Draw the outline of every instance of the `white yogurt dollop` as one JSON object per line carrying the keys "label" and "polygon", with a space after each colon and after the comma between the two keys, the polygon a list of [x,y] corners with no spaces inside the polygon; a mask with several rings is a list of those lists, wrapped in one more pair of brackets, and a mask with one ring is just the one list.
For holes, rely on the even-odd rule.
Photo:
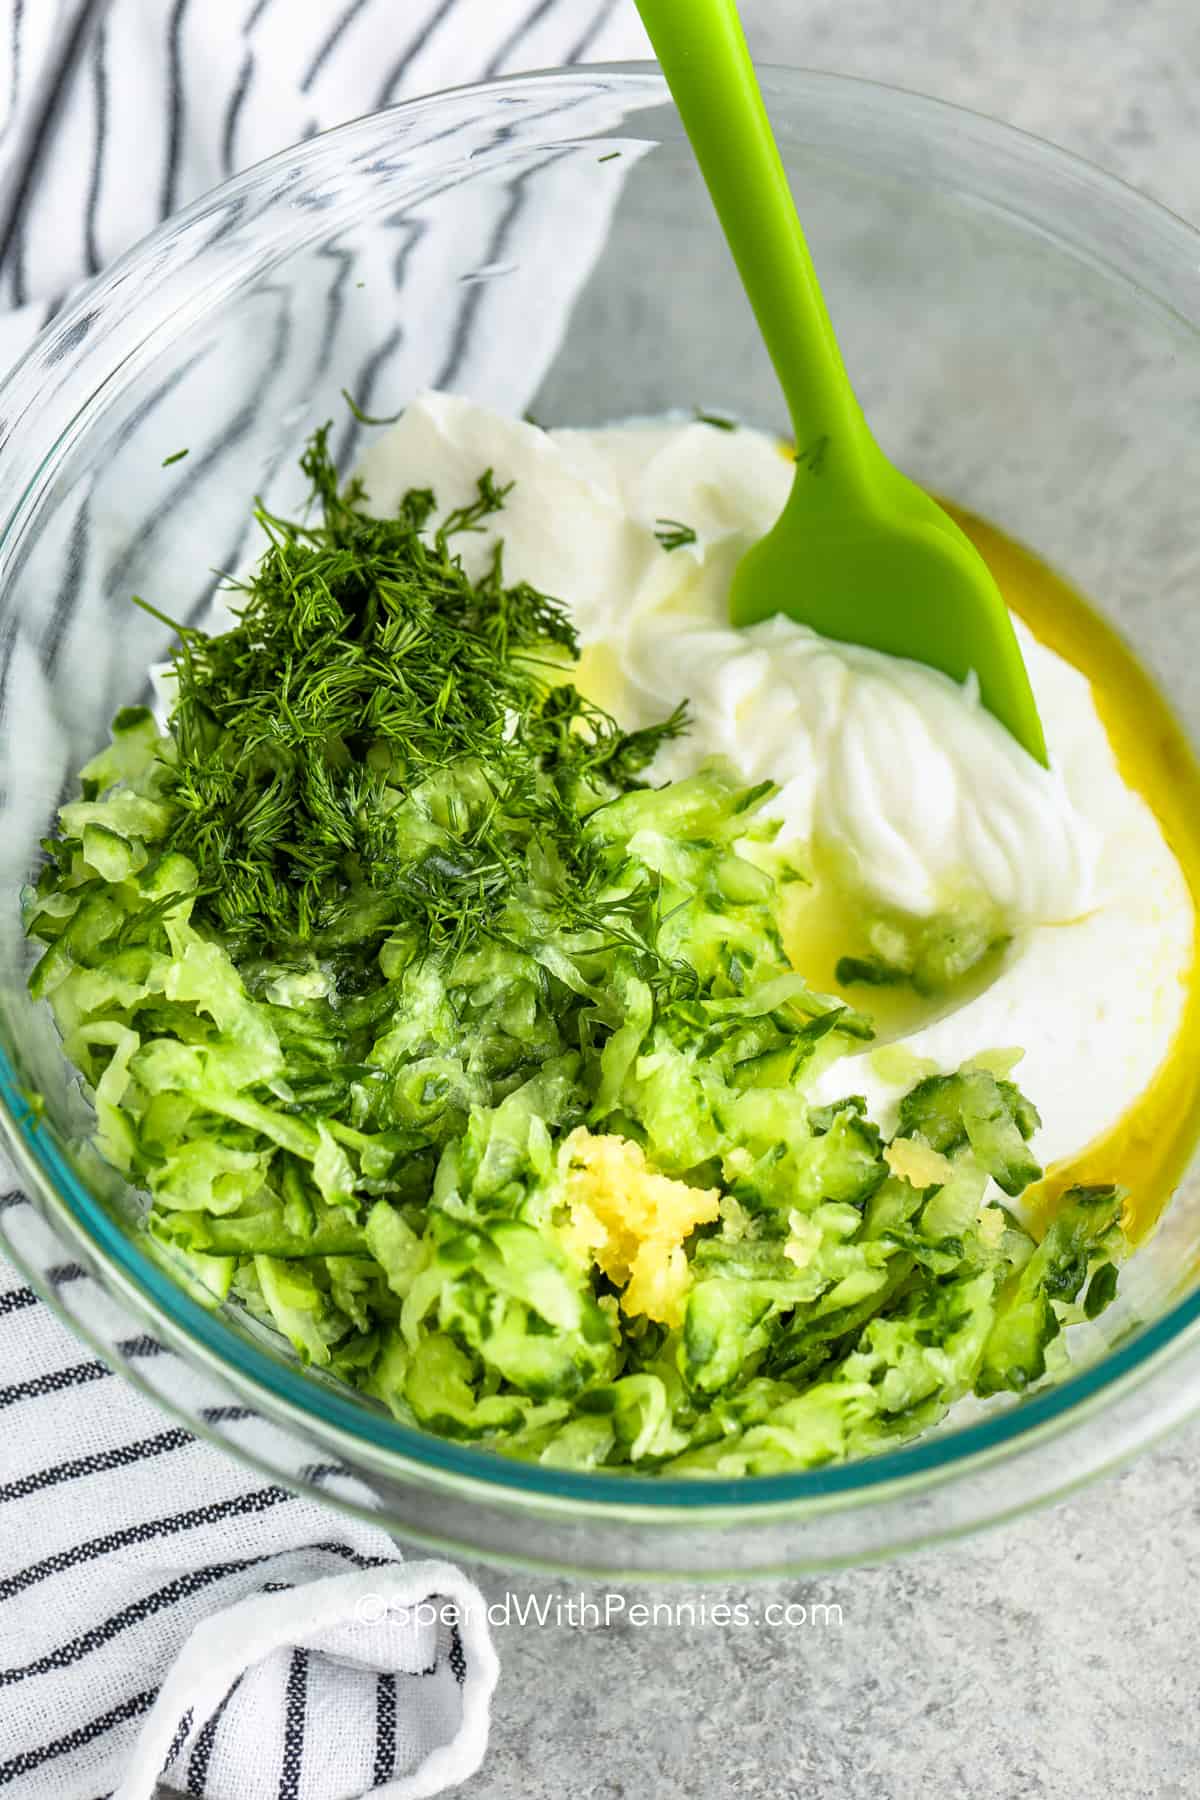
{"label": "white yogurt dollop", "polygon": [[[427,394],[366,454],[361,471],[373,508],[389,511],[408,487],[432,487],[441,514],[472,499],[482,470],[515,485],[491,531],[457,540],[470,569],[481,570],[501,536],[507,577],[527,579],[569,606],[585,645],[580,684],[629,728],[653,722],[687,699],[693,728],[659,755],[654,775],[673,779],[715,754],[729,757],[750,781],[771,778],[780,788],[768,811],[781,822],[779,841],[833,854],[869,904],[928,917],[966,892],[987,897],[1016,934],[1016,944],[996,982],[904,1041],[914,1053],[948,1069],[988,1048],[1022,1046],[1021,1083],[1044,1115],[1035,1147],[1045,1162],[1078,1151],[1134,1102],[1167,1052],[1181,1014],[1194,925],[1188,887],[1150,809],[1123,783],[1085,677],[1017,625],[1050,747],[1051,769],[1036,766],[968,691],[926,667],[828,640],[779,617],[740,633],[728,624],[728,586],[739,555],[778,517],[790,486],[791,466],[772,438],[747,430],[724,432],[697,422],[549,432],[497,416],[453,395]],[[885,1121],[898,1092],[864,1055],[844,1059],[823,1076],[821,1098],[861,1091]],[[686,524],[696,541],[667,552],[656,534]]]}
{"label": "white yogurt dollop", "polygon": [[[1072,803],[1060,773],[1039,768],[970,694],[922,665],[824,639],[782,617],[739,632],[727,619],[730,573],[746,545],[769,529],[787,497],[792,468],[771,438],[744,430],[726,433],[700,423],[552,432],[505,420],[454,396],[428,395],[409,408],[399,425],[367,455],[362,470],[374,505],[388,507],[423,468],[442,508],[468,498],[484,465],[516,484],[498,521],[509,575],[527,578],[569,603],[587,649],[585,676],[624,725],[650,724],[686,696],[694,728],[664,751],[656,772],[666,779],[688,771],[710,754],[727,755],[751,781],[772,778],[781,790],[769,810],[782,820],[781,840],[818,842],[847,862],[868,894],[911,914],[930,914],[965,886],[982,893],[1016,923],[1059,922],[1083,913],[1093,902],[1098,834]],[[654,534],[682,522],[697,533],[696,543],[666,553]]]}

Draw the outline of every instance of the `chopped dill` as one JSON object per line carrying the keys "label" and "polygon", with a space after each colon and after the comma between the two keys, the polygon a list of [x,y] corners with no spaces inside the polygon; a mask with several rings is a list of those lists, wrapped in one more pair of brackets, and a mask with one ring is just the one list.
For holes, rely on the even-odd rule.
{"label": "chopped dill", "polygon": [[341,395],[352,415],[358,423],[368,426],[387,426],[397,423],[403,413],[403,407],[391,415],[381,416],[371,415],[361,408],[347,389],[342,388]]}
{"label": "chopped dill", "polygon": [[815,475],[819,475],[823,469],[830,441],[828,434],[823,434],[814,440],[802,450],[798,449],[794,452],[793,459],[798,466]]}
{"label": "chopped dill", "polygon": [[669,552],[697,543],[697,533],[693,528],[676,520],[661,518],[656,521],[655,536],[664,550]]}
{"label": "chopped dill", "polygon": [[738,429],[737,421],[727,416],[705,411],[696,407],[694,415],[695,421],[726,432],[732,432]]}
{"label": "chopped dill", "polygon": [[171,454],[164,458],[161,466],[165,468],[169,467],[179,462],[188,456],[189,452],[189,448],[183,448]]}
{"label": "chopped dill", "polygon": [[[453,544],[500,513],[509,490],[483,472],[473,501],[436,524],[436,497],[428,490],[408,491],[391,518],[371,515],[360,483],[339,484],[325,426],[311,437],[300,463],[312,487],[307,517],[289,521],[257,507],[268,550],[238,591],[234,626],[217,636],[182,628],[174,661],[177,689],[170,725],[175,750],[163,774],[163,796],[178,808],[166,848],[190,857],[200,876],[196,910],[240,957],[287,947],[319,949],[406,929],[424,952],[456,952],[485,935],[504,937],[506,908],[537,909],[555,926],[621,932],[623,902],[606,894],[610,870],[586,825],[589,813],[633,788],[663,742],[684,729],[683,709],[647,730],[625,732],[569,679],[579,644],[564,606],[525,582],[507,583],[498,541],[477,578],[468,574]],[[668,965],[639,937],[650,980],[674,980]]]}

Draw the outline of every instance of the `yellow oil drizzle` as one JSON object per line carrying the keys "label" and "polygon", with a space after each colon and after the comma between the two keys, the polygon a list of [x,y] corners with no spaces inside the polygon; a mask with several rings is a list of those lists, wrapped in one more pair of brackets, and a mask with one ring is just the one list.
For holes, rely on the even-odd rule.
{"label": "yellow oil drizzle", "polygon": [[[1128,1191],[1123,1224],[1134,1243],[1148,1235],[1179,1182],[1200,1139],[1200,765],[1165,699],[1126,643],[1072,587],[1033,554],[983,520],[943,499],[942,503],[983,554],[1009,606],[1043,644],[1085,674],[1124,782],[1149,806],[1179,864],[1191,896],[1195,918],[1192,961],[1187,973],[1182,1016],[1166,1058],[1138,1100],[1109,1128],[1073,1156],[1050,1165],[1041,1181],[1022,1196],[1022,1212],[1036,1230],[1044,1229],[1064,1191],[1074,1184],[1117,1183]],[[781,925],[785,942],[816,987],[836,993],[835,962],[855,946],[836,888],[815,871],[815,886],[792,888],[785,896]],[[900,1036],[929,1019],[929,1003],[903,989],[879,988],[865,1002],[860,988],[845,997],[870,1011],[882,1036]],[[794,462],[794,446],[781,440],[780,453]]]}
{"label": "yellow oil drizzle", "polygon": [[[901,1039],[931,1024],[948,1007],[946,997],[932,998],[905,984],[842,988],[836,977],[837,964],[846,956],[870,956],[872,948],[842,874],[818,846],[809,848],[805,871],[810,883],[784,886],[779,905],[780,930],[789,958],[817,991],[836,994],[869,1015],[880,1043]],[[1004,960],[999,954],[988,956],[969,977],[956,984],[951,1004],[955,1010],[989,986]]]}
{"label": "yellow oil drizzle", "polygon": [[1114,1125],[1071,1158],[1055,1163],[1022,1203],[1035,1223],[1047,1221],[1063,1191],[1073,1184],[1116,1182],[1127,1188],[1126,1229],[1133,1240],[1146,1236],[1176,1187],[1200,1137],[1200,766],[1164,698],[1122,638],[1068,585],[1030,553],[975,516],[947,506],[988,563],[1007,602],[1039,640],[1085,674],[1124,781],[1152,810],[1189,886],[1197,921],[1182,1017],[1168,1055],[1144,1092]]}
{"label": "yellow oil drizzle", "polygon": [[[978,517],[945,500],[941,501],[985,558],[1008,604],[1039,640],[1086,675],[1122,777],[1152,810],[1187,882],[1196,918],[1182,1017],[1168,1055],[1136,1103],[1113,1125],[1076,1154],[1051,1165],[1042,1180],[1023,1197],[1022,1209],[1035,1228],[1044,1228],[1064,1191],[1072,1185],[1116,1182],[1128,1190],[1124,1227],[1134,1243],[1147,1235],[1178,1184],[1200,1138],[1200,765],[1164,698],[1125,642],[1074,589],[1030,552]],[[810,901],[798,894],[783,922],[788,943],[804,942],[805,966],[812,968],[814,985],[834,986],[831,970],[846,946],[843,919],[830,911],[819,884]],[[919,1003],[881,988],[867,1004],[883,1031],[901,1031],[919,1020]],[[782,454],[794,461],[793,447],[783,444]]]}

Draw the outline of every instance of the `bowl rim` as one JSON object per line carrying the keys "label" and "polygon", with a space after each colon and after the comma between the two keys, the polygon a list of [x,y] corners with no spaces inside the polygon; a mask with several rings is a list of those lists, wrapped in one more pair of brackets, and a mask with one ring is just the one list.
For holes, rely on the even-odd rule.
{"label": "bowl rim", "polygon": [[[223,1324],[220,1313],[201,1304],[118,1227],[100,1198],[80,1177],[30,1103],[6,1048],[0,1045],[0,1134],[43,1207],[64,1218],[104,1266],[167,1326],[167,1335],[263,1400],[262,1412],[312,1417],[363,1449],[395,1458],[399,1468],[498,1500],[525,1498],[618,1516],[730,1519],[738,1514],[802,1510],[805,1502],[861,1504],[896,1493],[921,1477],[940,1485],[1001,1455],[1023,1449],[1052,1429],[1104,1409],[1101,1403],[1166,1356],[1180,1355],[1200,1324],[1200,1289],[1185,1296],[1090,1365],[1005,1410],[865,1458],[780,1475],[693,1478],[555,1469],[414,1429],[310,1377],[299,1365],[279,1361]],[[88,319],[181,228],[285,165],[314,160],[366,124],[436,106],[450,98],[605,79],[669,97],[655,62],[623,62],[538,70],[445,89],[356,117],[249,166],[172,215],[113,262],[46,326],[0,384],[0,436],[18,426],[23,406],[9,407],[39,360],[61,360]],[[1048,171],[1058,168],[1086,185],[1092,194],[1172,238],[1196,266],[1200,233],[1170,209],[1074,152],[965,106],[868,78],[766,63],[760,67],[769,91],[774,80],[828,92],[851,91],[941,132],[966,126],[983,145],[1018,148]],[[68,426],[0,520],[2,543],[72,432]],[[81,402],[77,419],[95,399],[96,389]]]}

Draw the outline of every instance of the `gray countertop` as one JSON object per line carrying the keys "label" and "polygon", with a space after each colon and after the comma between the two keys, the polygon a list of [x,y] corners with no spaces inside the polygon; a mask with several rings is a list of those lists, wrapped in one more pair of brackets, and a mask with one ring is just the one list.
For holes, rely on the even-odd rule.
{"label": "gray countertop", "polygon": [[[509,1606],[513,1622],[494,1629],[502,1665],[490,1754],[482,1774],[462,1790],[466,1800],[869,1800],[1164,1800],[1196,1795],[1200,1729],[1195,1706],[1195,1647],[1200,1635],[1200,1503],[1200,1427],[1192,1427],[1130,1469],[1065,1503],[964,1543],[915,1555],[896,1563],[750,1588],[603,1590],[472,1569],[494,1607]],[[677,1604],[689,1598],[761,1609],[782,1601],[805,1606],[792,1625],[707,1625],[686,1620],[632,1626],[620,1616],[636,1601]],[[517,1624],[517,1608],[533,1601],[545,1611]]]}
{"label": "gray countertop", "polygon": [[[514,1622],[496,1630],[503,1666],[490,1756],[482,1774],[463,1791],[468,1800],[825,1800],[923,1800],[927,1797],[1165,1800],[1198,1792],[1194,1656],[1200,1633],[1199,1425],[1124,1471],[1063,1504],[960,1545],[804,1582],[699,1590],[691,1598],[761,1609],[786,1600],[819,1609],[805,1624],[630,1624],[626,1610],[637,1600],[684,1601],[685,1590],[587,1589],[474,1570],[491,1602],[508,1603]],[[1013,122],[1099,163],[1187,217],[1200,221],[1200,11],[1195,0],[816,0],[743,0],[748,30],[760,58],[864,75],[937,95]],[[547,1623],[514,1617],[534,1600]]]}

